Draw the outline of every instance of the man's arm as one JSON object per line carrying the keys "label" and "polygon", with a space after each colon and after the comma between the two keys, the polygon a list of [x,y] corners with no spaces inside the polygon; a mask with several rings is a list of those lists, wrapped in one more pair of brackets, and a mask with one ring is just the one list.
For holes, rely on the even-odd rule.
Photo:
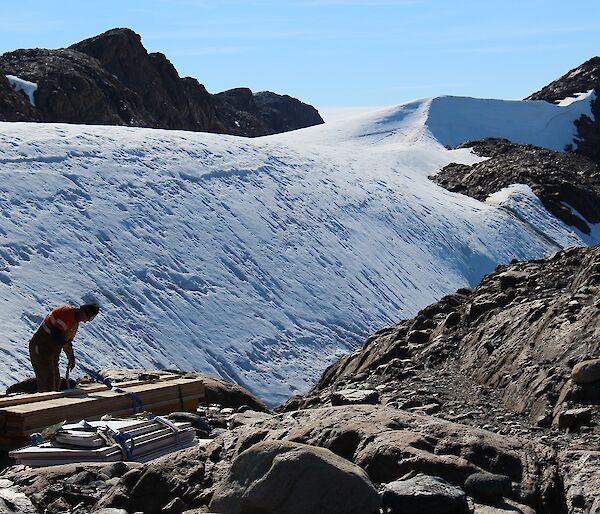
{"label": "man's arm", "polygon": [[75,366],[75,360],[73,348],[72,343],[72,341],[69,341],[63,346],[63,350],[67,357],[68,361],[68,368],[69,370],[73,370]]}

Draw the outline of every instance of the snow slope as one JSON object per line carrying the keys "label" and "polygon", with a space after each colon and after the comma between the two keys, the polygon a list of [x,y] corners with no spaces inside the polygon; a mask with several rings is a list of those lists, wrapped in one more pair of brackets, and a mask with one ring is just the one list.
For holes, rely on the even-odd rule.
{"label": "snow slope", "polygon": [[440,97],[371,112],[322,126],[256,139],[178,131],[50,124],[0,123],[0,324],[3,359],[0,380],[5,386],[31,374],[26,343],[46,312],[58,304],[97,300],[104,309],[94,322],[82,326],[75,343],[77,357],[88,366],[171,367],[208,371],[236,381],[272,405],[310,386],[327,364],[350,350],[372,331],[415,313],[420,308],[459,287],[474,284],[500,261],[546,256],[560,246],[595,242],[549,216],[522,188],[486,204],[439,188],[427,178],[449,162],[471,163],[480,159],[466,150],[447,150],[443,144],[492,134],[556,148],[572,141],[571,123],[589,103],[589,96],[562,107],[536,102],[514,102]]}

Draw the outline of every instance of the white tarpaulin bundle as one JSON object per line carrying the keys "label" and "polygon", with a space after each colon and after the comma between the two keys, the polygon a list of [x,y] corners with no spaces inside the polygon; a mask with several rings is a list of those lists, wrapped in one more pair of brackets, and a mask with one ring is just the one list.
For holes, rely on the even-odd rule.
{"label": "white tarpaulin bundle", "polygon": [[85,422],[66,425],[55,434],[51,441],[10,452],[16,463],[34,467],[86,462],[107,462],[125,460],[144,462],[192,445],[198,442],[195,436],[195,429],[188,423],[173,422],[157,417],[152,419],[128,419]]}

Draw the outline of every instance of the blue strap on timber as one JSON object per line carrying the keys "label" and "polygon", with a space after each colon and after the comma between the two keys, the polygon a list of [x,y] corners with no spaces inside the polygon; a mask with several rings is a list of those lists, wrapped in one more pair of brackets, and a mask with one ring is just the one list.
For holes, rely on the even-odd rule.
{"label": "blue strap on timber", "polygon": [[168,420],[151,412],[146,414],[146,418],[150,420],[156,421],[166,426],[171,429],[171,431],[175,434],[176,440],[176,444],[179,446],[181,442],[180,431],[175,424]]}
{"label": "blue strap on timber", "polygon": [[134,413],[140,413],[143,409],[143,403],[139,397],[139,396],[132,392],[130,392],[118,387],[114,387],[109,380],[98,373],[82,365],[80,366],[91,378],[97,382],[101,383],[110,389],[116,392],[121,393],[125,393],[129,395],[131,399],[134,411]]}
{"label": "blue strap on timber", "polygon": [[30,435],[30,442],[32,446],[38,446],[44,442],[44,439],[41,433],[34,433]]}
{"label": "blue strap on timber", "polygon": [[132,436],[126,432],[122,432],[117,430],[112,429],[108,427],[104,427],[98,431],[104,435],[105,437],[113,441],[118,444],[121,450],[124,459],[128,460],[132,460],[135,446],[134,440]]}

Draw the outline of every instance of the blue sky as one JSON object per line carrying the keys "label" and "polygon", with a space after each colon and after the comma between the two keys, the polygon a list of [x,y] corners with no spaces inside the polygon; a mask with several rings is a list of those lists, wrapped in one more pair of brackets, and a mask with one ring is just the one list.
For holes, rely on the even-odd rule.
{"label": "blue sky", "polygon": [[269,90],[292,95],[317,106],[376,106],[396,104],[412,99],[442,94],[509,99],[522,98],[593,56],[600,54],[600,1],[582,0],[575,3],[536,0],[474,1],[402,0],[234,0],[212,1],[195,0],[113,1],[36,0],[25,2],[4,2],[0,16],[0,52],[29,47],[59,48],[114,27],[126,26],[141,34],[143,43],[148,50],[164,52],[182,76],[195,76],[212,93],[244,85],[255,91]]}

